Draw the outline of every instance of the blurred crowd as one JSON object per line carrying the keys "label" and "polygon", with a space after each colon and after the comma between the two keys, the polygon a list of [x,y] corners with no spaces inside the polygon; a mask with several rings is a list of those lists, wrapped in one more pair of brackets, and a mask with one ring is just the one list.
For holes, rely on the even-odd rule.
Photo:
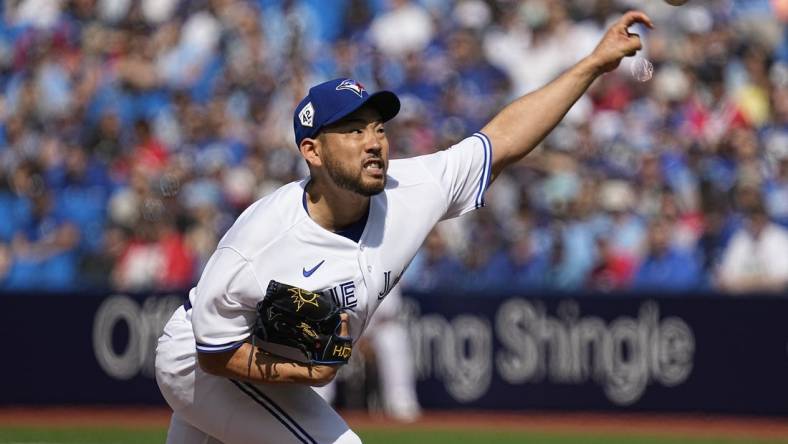
{"label": "blurred crowd", "polygon": [[292,110],[312,84],[335,77],[354,77],[370,90],[391,89],[401,96],[404,109],[388,127],[394,159],[443,150],[475,131],[509,101],[544,84],[591,51],[608,24],[629,8],[644,9],[656,21],[656,30],[639,29],[646,47],[641,54],[655,65],[655,78],[643,84],[631,76],[629,59],[618,70],[601,78],[534,153],[499,177],[486,194],[487,209],[438,226],[411,265],[402,283],[417,290],[447,289],[472,292],[657,291],[781,292],[788,286],[788,0],[694,0],[680,9],[654,0],[13,0],[3,3],[0,40],[0,291],[66,291],[113,288],[126,291],[182,289],[195,282],[222,234],[247,205],[281,185],[308,174],[293,142]]}

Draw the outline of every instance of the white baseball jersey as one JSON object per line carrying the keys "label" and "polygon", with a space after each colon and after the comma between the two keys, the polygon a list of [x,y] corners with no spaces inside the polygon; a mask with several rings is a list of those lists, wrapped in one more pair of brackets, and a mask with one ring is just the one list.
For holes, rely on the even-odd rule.
{"label": "white baseball jersey", "polygon": [[[268,433],[271,442],[357,442],[338,432],[344,423],[326,403],[318,413],[314,408],[313,390],[298,385],[278,386],[244,384],[245,389],[237,383],[202,382],[203,387],[218,385],[226,388],[212,391],[213,398],[195,401],[195,377],[188,377],[189,372],[196,372],[198,379],[224,379],[206,374],[194,366],[195,349],[204,352],[221,352],[239,347],[250,335],[256,316],[256,304],[264,298],[269,281],[274,280],[313,291],[328,291],[350,316],[350,336],[358,339],[378,305],[395,285],[435,224],[443,219],[455,217],[482,206],[485,191],[490,182],[492,149],[487,136],[477,133],[447,150],[419,157],[390,161],[385,191],[372,197],[366,225],[358,242],[325,229],[311,219],[305,207],[305,189],[308,179],[288,184],[250,206],[223,237],[189,298],[191,311],[180,309],[168,324],[157,350],[157,379],[164,395],[175,411],[173,429],[177,418],[225,442],[247,442],[249,432],[227,432],[228,424],[205,423],[210,415],[195,415],[195,409],[215,410],[214,414],[227,415],[241,408],[230,403],[244,402],[221,391],[255,391],[254,399],[259,405],[263,397],[273,397],[272,392],[285,391],[269,410],[276,421],[267,422],[258,417],[255,423],[235,427]],[[270,435],[277,427],[283,434]],[[173,437],[169,442],[182,442]],[[191,336],[185,331],[191,326]]]}

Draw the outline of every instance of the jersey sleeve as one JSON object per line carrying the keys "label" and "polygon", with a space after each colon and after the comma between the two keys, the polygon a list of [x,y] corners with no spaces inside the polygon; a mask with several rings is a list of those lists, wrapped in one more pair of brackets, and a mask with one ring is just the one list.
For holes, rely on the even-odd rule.
{"label": "jersey sleeve", "polygon": [[198,352],[217,353],[238,348],[250,334],[252,325],[256,316],[256,304],[264,295],[248,261],[232,248],[218,248],[209,261],[197,285],[192,310],[192,323]]}
{"label": "jersey sleeve", "polygon": [[445,194],[447,210],[441,219],[450,219],[484,206],[484,194],[489,185],[491,176],[492,148],[489,138],[482,132],[478,132],[446,150],[420,158],[423,165],[439,184]]}

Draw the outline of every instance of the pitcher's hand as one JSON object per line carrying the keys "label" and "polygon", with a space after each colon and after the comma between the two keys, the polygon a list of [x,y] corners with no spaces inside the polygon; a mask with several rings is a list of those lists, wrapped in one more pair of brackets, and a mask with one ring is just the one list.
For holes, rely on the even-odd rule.
{"label": "pitcher's hand", "polygon": [[653,25],[651,20],[645,13],[638,11],[630,11],[625,14],[615,23],[610,27],[590,56],[598,70],[599,74],[609,72],[617,68],[624,57],[632,56],[643,47],[639,35],[629,32],[628,28],[635,23],[641,23],[652,29]]}

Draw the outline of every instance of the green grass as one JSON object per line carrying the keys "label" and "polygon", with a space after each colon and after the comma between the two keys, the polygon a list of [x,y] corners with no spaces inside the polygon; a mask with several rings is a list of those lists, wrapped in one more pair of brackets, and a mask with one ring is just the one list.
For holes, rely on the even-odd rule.
{"label": "green grass", "polygon": [[101,428],[96,427],[84,428],[32,428],[12,427],[10,428],[0,428],[0,444],[20,443],[53,444],[130,444],[165,443],[166,429],[161,428],[145,429]]}
{"label": "green grass", "polygon": [[668,437],[601,435],[553,434],[509,431],[493,432],[489,431],[447,430],[419,431],[362,430],[358,433],[366,444],[397,444],[416,443],[439,444],[516,444],[639,444],[767,444],[788,443],[788,439],[784,440],[768,440],[746,439]]}
{"label": "green grass", "polygon": [[[707,444],[788,444],[788,439],[776,440],[761,439],[658,437],[640,436],[553,434],[507,431],[437,430],[420,430],[360,429],[359,434],[366,444],[410,444],[414,443],[437,444],[523,444]],[[12,427],[13,428],[0,428],[0,444],[22,443],[35,444],[132,444],[165,443],[165,429],[75,428],[53,428],[49,429]]]}

